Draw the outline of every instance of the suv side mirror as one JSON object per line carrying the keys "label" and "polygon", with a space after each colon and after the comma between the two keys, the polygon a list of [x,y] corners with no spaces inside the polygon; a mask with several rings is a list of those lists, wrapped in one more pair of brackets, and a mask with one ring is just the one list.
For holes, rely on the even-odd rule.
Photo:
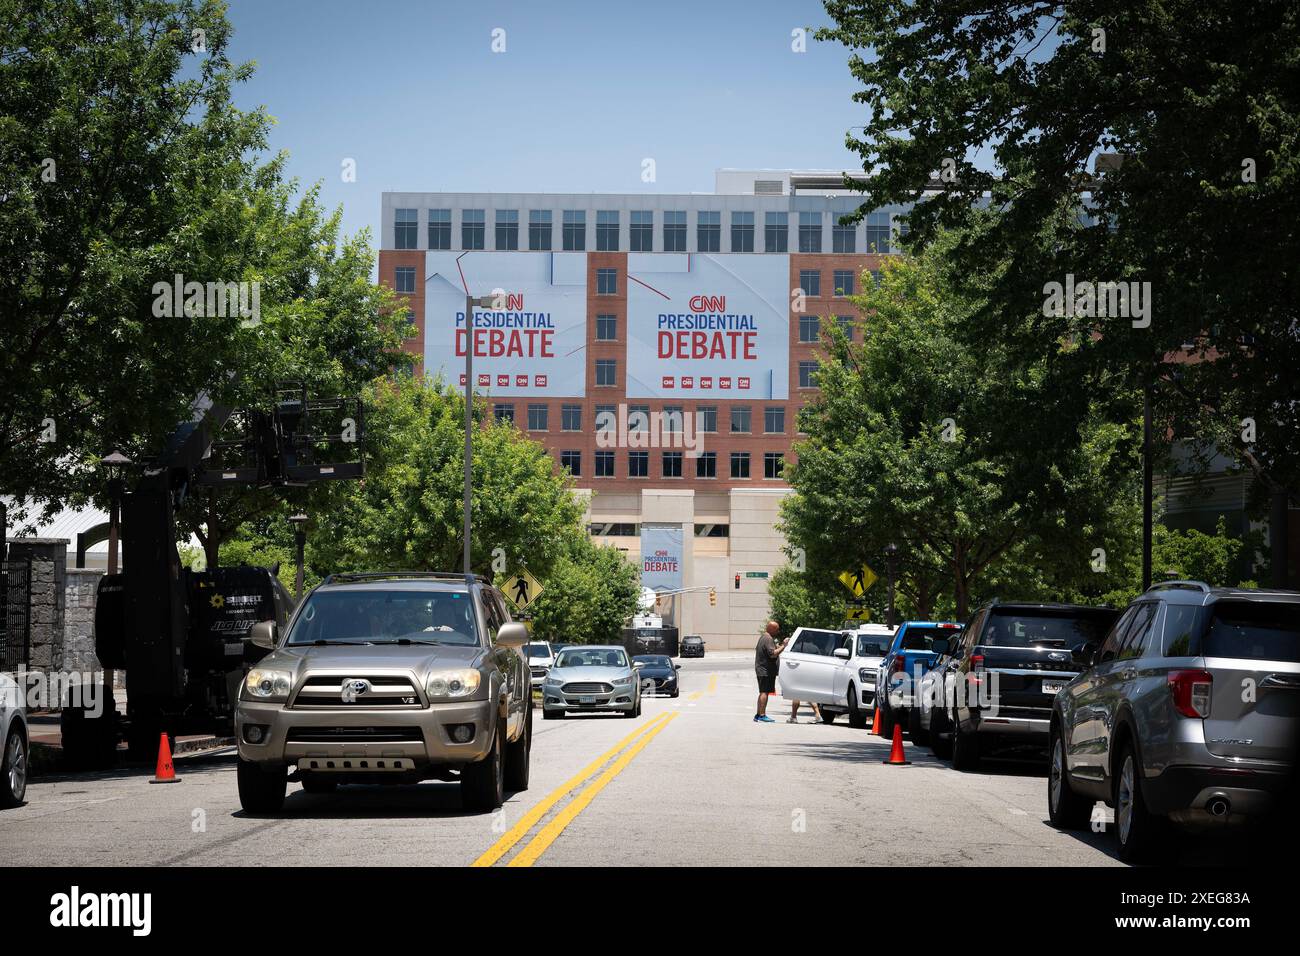
{"label": "suv side mirror", "polygon": [[930,649],[938,656],[942,656],[947,654],[949,650],[949,643],[947,639],[941,638],[933,641]]}
{"label": "suv side mirror", "polygon": [[499,646],[517,649],[522,647],[529,642],[529,634],[523,623],[511,622],[502,625],[498,631],[495,642]]}
{"label": "suv side mirror", "polygon": [[645,661],[634,661],[632,664],[633,668],[641,668],[645,666]]}
{"label": "suv side mirror", "polygon": [[833,652],[833,656],[841,660],[848,660],[851,656],[850,651],[846,648],[841,647],[839,648],[835,648]]}
{"label": "suv side mirror", "polygon": [[249,634],[249,640],[253,645],[263,649],[274,650],[277,644],[278,628],[275,620],[265,620],[253,624]]}

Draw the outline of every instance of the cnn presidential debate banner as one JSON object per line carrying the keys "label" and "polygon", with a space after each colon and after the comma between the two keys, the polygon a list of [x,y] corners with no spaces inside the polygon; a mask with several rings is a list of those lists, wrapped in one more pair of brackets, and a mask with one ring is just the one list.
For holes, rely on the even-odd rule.
{"label": "cnn presidential debate banner", "polygon": [[466,289],[476,297],[504,290],[500,308],[474,308],[473,327],[475,387],[496,396],[546,396],[583,397],[586,389],[586,255],[582,253],[478,252],[461,253],[429,251],[426,255],[424,363],[428,375],[439,374],[451,384],[463,383],[466,339],[465,305]]}
{"label": "cnn presidential debate banner", "polygon": [[641,586],[657,590],[678,590],[682,587],[684,535],[682,525],[660,525],[642,524],[640,537],[641,557]]}
{"label": "cnn presidential debate banner", "polygon": [[627,396],[649,398],[739,398],[786,399],[789,392],[789,256],[733,254],[628,254],[628,341]]}

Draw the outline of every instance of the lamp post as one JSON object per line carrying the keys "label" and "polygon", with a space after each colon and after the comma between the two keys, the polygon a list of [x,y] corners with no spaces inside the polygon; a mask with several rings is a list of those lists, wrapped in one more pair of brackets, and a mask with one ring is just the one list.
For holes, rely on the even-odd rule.
{"label": "lamp post", "polygon": [[885,547],[884,552],[886,559],[887,583],[887,625],[891,628],[895,627],[895,568],[896,556],[898,549],[897,545],[892,542]]}
{"label": "lamp post", "polygon": [[108,476],[108,492],[110,501],[109,516],[109,543],[106,574],[116,574],[118,570],[118,558],[120,527],[120,507],[124,489],[122,470],[134,463],[117,449],[99,461]]}
{"label": "lamp post", "polygon": [[300,602],[303,596],[304,584],[305,530],[305,524],[309,517],[301,511],[287,518],[294,528],[296,559],[295,584],[295,599]]}
{"label": "lamp post", "polygon": [[471,560],[471,505],[473,412],[472,399],[474,383],[473,378],[473,359],[474,343],[473,308],[492,308],[497,306],[505,299],[505,293],[498,290],[491,295],[477,297],[467,294],[465,313],[466,339],[465,358],[465,429],[463,515],[463,572],[468,582],[472,573]]}

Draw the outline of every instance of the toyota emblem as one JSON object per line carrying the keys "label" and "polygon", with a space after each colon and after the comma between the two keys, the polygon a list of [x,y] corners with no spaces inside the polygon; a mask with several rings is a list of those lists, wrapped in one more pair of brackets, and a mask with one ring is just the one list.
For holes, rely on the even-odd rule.
{"label": "toyota emblem", "polygon": [[354,703],[362,695],[371,689],[370,681],[363,679],[350,679],[343,680],[341,688],[341,698],[344,703]]}

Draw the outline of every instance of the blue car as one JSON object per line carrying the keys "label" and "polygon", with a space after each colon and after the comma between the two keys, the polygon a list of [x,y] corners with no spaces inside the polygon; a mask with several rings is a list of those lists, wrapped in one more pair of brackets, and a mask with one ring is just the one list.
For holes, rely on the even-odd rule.
{"label": "blue car", "polygon": [[900,625],[877,673],[877,705],[880,710],[882,735],[892,736],[894,724],[900,723],[906,726],[913,703],[913,688],[938,656],[930,647],[937,638],[953,641],[962,629],[962,624],[954,622],[908,621]]}

